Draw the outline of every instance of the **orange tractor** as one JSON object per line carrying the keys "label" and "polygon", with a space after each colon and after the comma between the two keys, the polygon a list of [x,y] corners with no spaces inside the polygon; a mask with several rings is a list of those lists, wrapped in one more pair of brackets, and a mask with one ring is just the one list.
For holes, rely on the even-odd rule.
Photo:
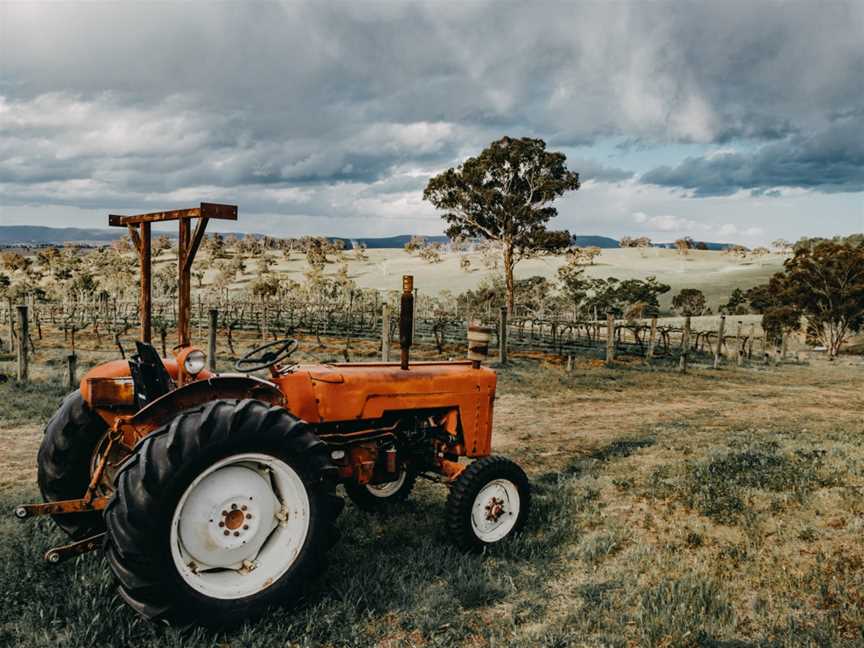
{"label": "orange tractor", "polygon": [[[323,567],[324,554],[337,538],[336,519],[343,506],[338,484],[361,510],[380,511],[409,496],[416,478],[425,477],[449,486],[445,524],[454,543],[463,550],[479,550],[517,533],[525,522],[530,502],[529,484],[523,469],[508,459],[490,455],[496,373],[480,365],[489,341],[489,330],[469,328],[469,360],[462,362],[409,362],[413,317],[412,277],[403,278],[400,324],[401,363],[295,364],[289,359],[299,344],[287,338],[255,348],[235,363],[238,373],[216,374],[208,370],[205,352],[189,343],[189,270],[210,218],[237,219],[235,206],[202,203],[199,208],[134,216],[110,216],[110,225],[127,226],[140,256],[142,338],[132,359],[111,361],[90,370],[47,425],[38,457],[38,479],[44,503],[16,507],[19,519],[48,513],[74,541],[45,553],[51,563],[103,546],[124,600],[146,618],[221,625],[253,616],[270,604],[292,604]],[[150,223],[178,219],[179,343],[173,358],[161,358],[150,343]],[[267,369],[268,380],[248,374]]]}

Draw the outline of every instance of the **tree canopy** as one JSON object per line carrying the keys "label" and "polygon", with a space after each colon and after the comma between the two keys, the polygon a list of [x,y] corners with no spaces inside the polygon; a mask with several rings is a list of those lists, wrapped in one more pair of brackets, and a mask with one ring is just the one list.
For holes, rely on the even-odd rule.
{"label": "tree canopy", "polygon": [[850,334],[864,329],[864,242],[855,244],[850,242],[821,241],[812,246],[803,246],[796,249],[794,255],[784,262],[784,272],[773,281],[778,300],[782,305],[796,309],[807,318],[809,333],[822,341],[832,357],[836,355]]}
{"label": "tree canopy", "polygon": [[705,296],[701,290],[689,288],[684,288],[678,294],[673,297],[672,304],[673,309],[686,316],[698,316],[703,314],[706,309],[706,301]]}
{"label": "tree canopy", "polygon": [[567,231],[547,231],[546,224],[558,213],[551,203],[566,192],[579,189],[579,174],[567,169],[564,153],[547,151],[545,142],[540,139],[505,137],[491,144],[478,155],[430,179],[422,197],[444,212],[441,217],[450,225],[445,232],[451,238],[481,238],[496,242],[501,246],[508,310],[512,312],[514,301],[513,269],[518,260],[539,254],[558,252],[570,246],[571,238]]}

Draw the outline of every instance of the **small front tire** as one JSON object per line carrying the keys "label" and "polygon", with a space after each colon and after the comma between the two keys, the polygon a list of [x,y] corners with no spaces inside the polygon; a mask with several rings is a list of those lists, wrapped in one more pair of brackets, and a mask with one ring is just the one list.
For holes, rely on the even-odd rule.
{"label": "small front tire", "polygon": [[530,484],[523,470],[514,462],[501,456],[489,456],[472,463],[458,476],[449,493],[446,509],[448,531],[453,542],[463,551],[479,551],[486,547],[497,543],[518,533],[523,528],[530,509]]}

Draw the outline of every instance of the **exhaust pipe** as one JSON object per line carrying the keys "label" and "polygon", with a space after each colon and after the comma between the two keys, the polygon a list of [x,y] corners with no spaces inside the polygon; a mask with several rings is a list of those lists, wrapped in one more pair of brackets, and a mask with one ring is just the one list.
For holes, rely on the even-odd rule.
{"label": "exhaust pipe", "polygon": [[414,311],[413,276],[409,275],[403,275],[403,292],[401,296],[400,309],[400,338],[401,360],[401,370],[409,370],[409,351],[413,341]]}
{"label": "exhaust pipe", "polygon": [[481,362],[488,357],[488,348],[491,340],[492,328],[482,326],[481,321],[473,321],[469,324],[468,331],[468,359],[471,360],[474,368],[480,368]]}

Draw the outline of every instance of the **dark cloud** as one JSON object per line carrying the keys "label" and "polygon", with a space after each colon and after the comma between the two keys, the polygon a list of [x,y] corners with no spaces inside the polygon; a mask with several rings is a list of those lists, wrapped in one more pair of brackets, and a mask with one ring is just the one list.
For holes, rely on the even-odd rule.
{"label": "dark cloud", "polygon": [[[125,205],[146,207],[201,195],[249,200],[246,208],[270,213],[371,215],[386,209],[423,210],[413,195],[429,175],[470,155],[503,135],[544,137],[552,148],[586,146],[606,136],[623,137],[640,149],[676,142],[767,144],[758,155],[688,161],[688,168],[658,169],[647,176],[658,185],[689,187],[699,195],[728,192],[732,185],[758,189],[767,170],[790,186],[855,187],[856,177],[845,158],[822,161],[834,170],[830,184],[805,179],[832,175],[812,168],[817,162],[805,136],[864,108],[864,3],[762,4],[737,0],[721,3],[468,3],[175,3],[0,3],[0,192],[3,204]],[[602,165],[588,156],[570,163],[587,180],[612,184],[632,178],[631,171]],[[797,171],[768,156],[793,151],[802,154]],[[836,145],[831,152],[849,155]]]}
{"label": "dark cloud", "polygon": [[741,190],[750,190],[758,195],[778,196],[777,188],[799,188],[827,192],[851,192],[864,191],[864,132],[858,119],[847,118],[833,122],[827,129],[811,136],[794,135],[782,141],[764,145],[753,153],[723,152],[707,157],[690,157],[675,167],[661,166],[641,176],[642,182],[687,190],[695,196],[718,196],[729,195]]}

